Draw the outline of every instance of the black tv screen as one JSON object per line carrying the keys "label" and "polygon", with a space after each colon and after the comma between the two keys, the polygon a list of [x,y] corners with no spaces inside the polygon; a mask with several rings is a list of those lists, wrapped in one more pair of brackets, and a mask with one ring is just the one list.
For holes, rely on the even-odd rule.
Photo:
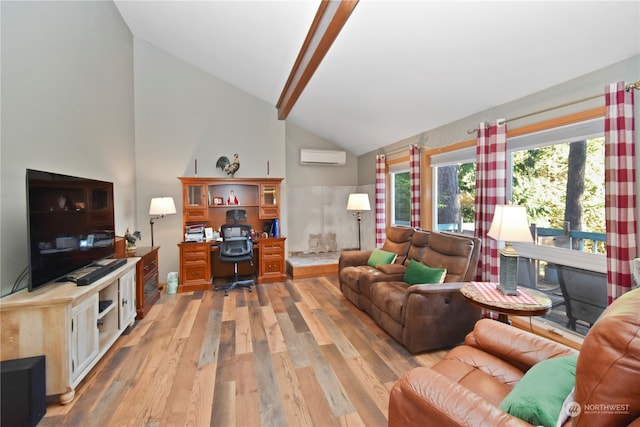
{"label": "black tv screen", "polygon": [[65,278],[69,273],[89,265],[98,260],[115,255],[115,234],[113,200],[113,184],[108,182],[28,169],[26,174],[29,254],[29,266],[30,274],[28,289],[32,291],[45,284]]}

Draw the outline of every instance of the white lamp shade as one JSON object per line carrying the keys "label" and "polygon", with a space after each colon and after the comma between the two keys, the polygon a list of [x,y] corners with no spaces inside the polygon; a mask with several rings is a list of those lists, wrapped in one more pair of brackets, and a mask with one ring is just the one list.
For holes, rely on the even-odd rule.
{"label": "white lamp shade", "polygon": [[371,210],[368,194],[366,193],[353,193],[349,195],[349,197],[347,206],[347,210],[360,211]]}
{"label": "white lamp shade", "polygon": [[497,205],[495,211],[492,223],[488,232],[487,236],[496,240],[510,242],[523,242],[532,243],[533,241],[530,230],[525,207],[513,205]]}
{"label": "white lamp shade", "polygon": [[159,197],[157,198],[152,198],[149,211],[149,216],[161,216],[176,213],[176,209],[174,201],[172,197]]}

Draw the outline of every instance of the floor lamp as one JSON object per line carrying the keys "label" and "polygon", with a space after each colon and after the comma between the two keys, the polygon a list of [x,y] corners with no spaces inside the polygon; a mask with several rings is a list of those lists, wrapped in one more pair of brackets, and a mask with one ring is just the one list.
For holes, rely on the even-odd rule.
{"label": "floor lamp", "polygon": [[361,232],[360,228],[361,218],[361,212],[371,210],[369,200],[368,193],[351,193],[348,199],[347,210],[352,211],[356,211],[352,214],[357,217],[358,227],[358,250],[362,249],[361,248]]}
{"label": "floor lamp", "polygon": [[174,201],[172,197],[158,197],[153,199],[152,197],[149,212],[150,217],[151,235],[151,246],[154,246],[154,236],[153,232],[154,222],[157,219],[163,218],[165,215],[172,214],[176,214],[176,209]]}

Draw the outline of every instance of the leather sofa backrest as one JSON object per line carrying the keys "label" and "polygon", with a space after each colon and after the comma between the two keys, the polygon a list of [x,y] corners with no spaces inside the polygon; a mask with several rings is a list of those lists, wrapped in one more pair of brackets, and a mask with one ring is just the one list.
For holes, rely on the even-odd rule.
{"label": "leather sofa backrest", "polygon": [[583,342],[576,368],[576,385],[574,398],[581,408],[581,412],[573,421],[573,426],[600,426],[627,425],[640,418],[640,288],[626,293],[613,302],[590,329]]}
{"label": "leather sofa backrest", "polygon": [[474,330],[465,337],[465,345],[474,347],[503,359],[510,364],[525,372],[538,361],[555,357],[578,354],[577,351],[555,341],[520,330],[509,325],[489,319],[481,319],[475,325]]}
{"label": "leather sofa backrest", "polygon": [[428,246],[429,237],[432,232],[423,230],[415,230],[412,236],[411,243],[407,256],[407,259],[419,260],[423,259]]}
{"label": "leather sofa backrest", "polygon": [[447,273],[445,282],[465,282],[473,280],[476,270],[478,262],[480,243],[478,238],[458,234],[439,232],[432,232],[429,236],[428,241],[428,245],[421,258],[415,259],[430,267],[447,268]]}
{"label": "leather sofa backrest", "polygon": [[386,239],[381,249],[398,254],[395,261],[396,264],[403,264],[406,258],[411,242],[412,236],[414,232],[414,228],[399,226],[389,226],[386,230]]}

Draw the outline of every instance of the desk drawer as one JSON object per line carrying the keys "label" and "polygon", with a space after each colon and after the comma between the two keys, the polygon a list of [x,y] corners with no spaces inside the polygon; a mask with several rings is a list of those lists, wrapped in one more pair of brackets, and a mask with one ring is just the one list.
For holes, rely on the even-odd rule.
{"label": "desk drawer", "polygon": [[207,272],[207,265],[204,263],[200,263],[186,264],[182,268],[184,276],[183,281],[186,283],[194,281],[200,281],[207,280],[208,275]]}
{"label": "desk drawer", "polygon": [[157,273],[157,268],[158,264],[157,257],[158,251],[153,251],[143,257],[141,261],[142,263],[142,271],[145,280]]}
{"label": "desk drawer", "polygon": [[201,262],[206,262],[207,257],[209,256],[208,248],[206,245],[190,244],[186,244],[182,249],[182,259],[184,263]]}
{"label": "desk drawer", "polygon": [[181,243],[178,245],[180,249],[180,282],[178,290],[180,292],[204,289],[208,286],[211,279],[210,264],[210,249],[211,243]]}
{"label": "desk drawer", "polygon": [[272,258],[266,257],[262,259],[261,270],[261,275],[267,275],[275,273],[281,274],[284,271],[283,266],[284,265],[282,259],[279,257],[274,257]]}
{"label": "desk drawer", "polygon": [[273,254],[284,255],[284,242],[280,240],[272,240],[270,239],[268,240],[261,241],[260,246],[261,249],[264,254]]}

